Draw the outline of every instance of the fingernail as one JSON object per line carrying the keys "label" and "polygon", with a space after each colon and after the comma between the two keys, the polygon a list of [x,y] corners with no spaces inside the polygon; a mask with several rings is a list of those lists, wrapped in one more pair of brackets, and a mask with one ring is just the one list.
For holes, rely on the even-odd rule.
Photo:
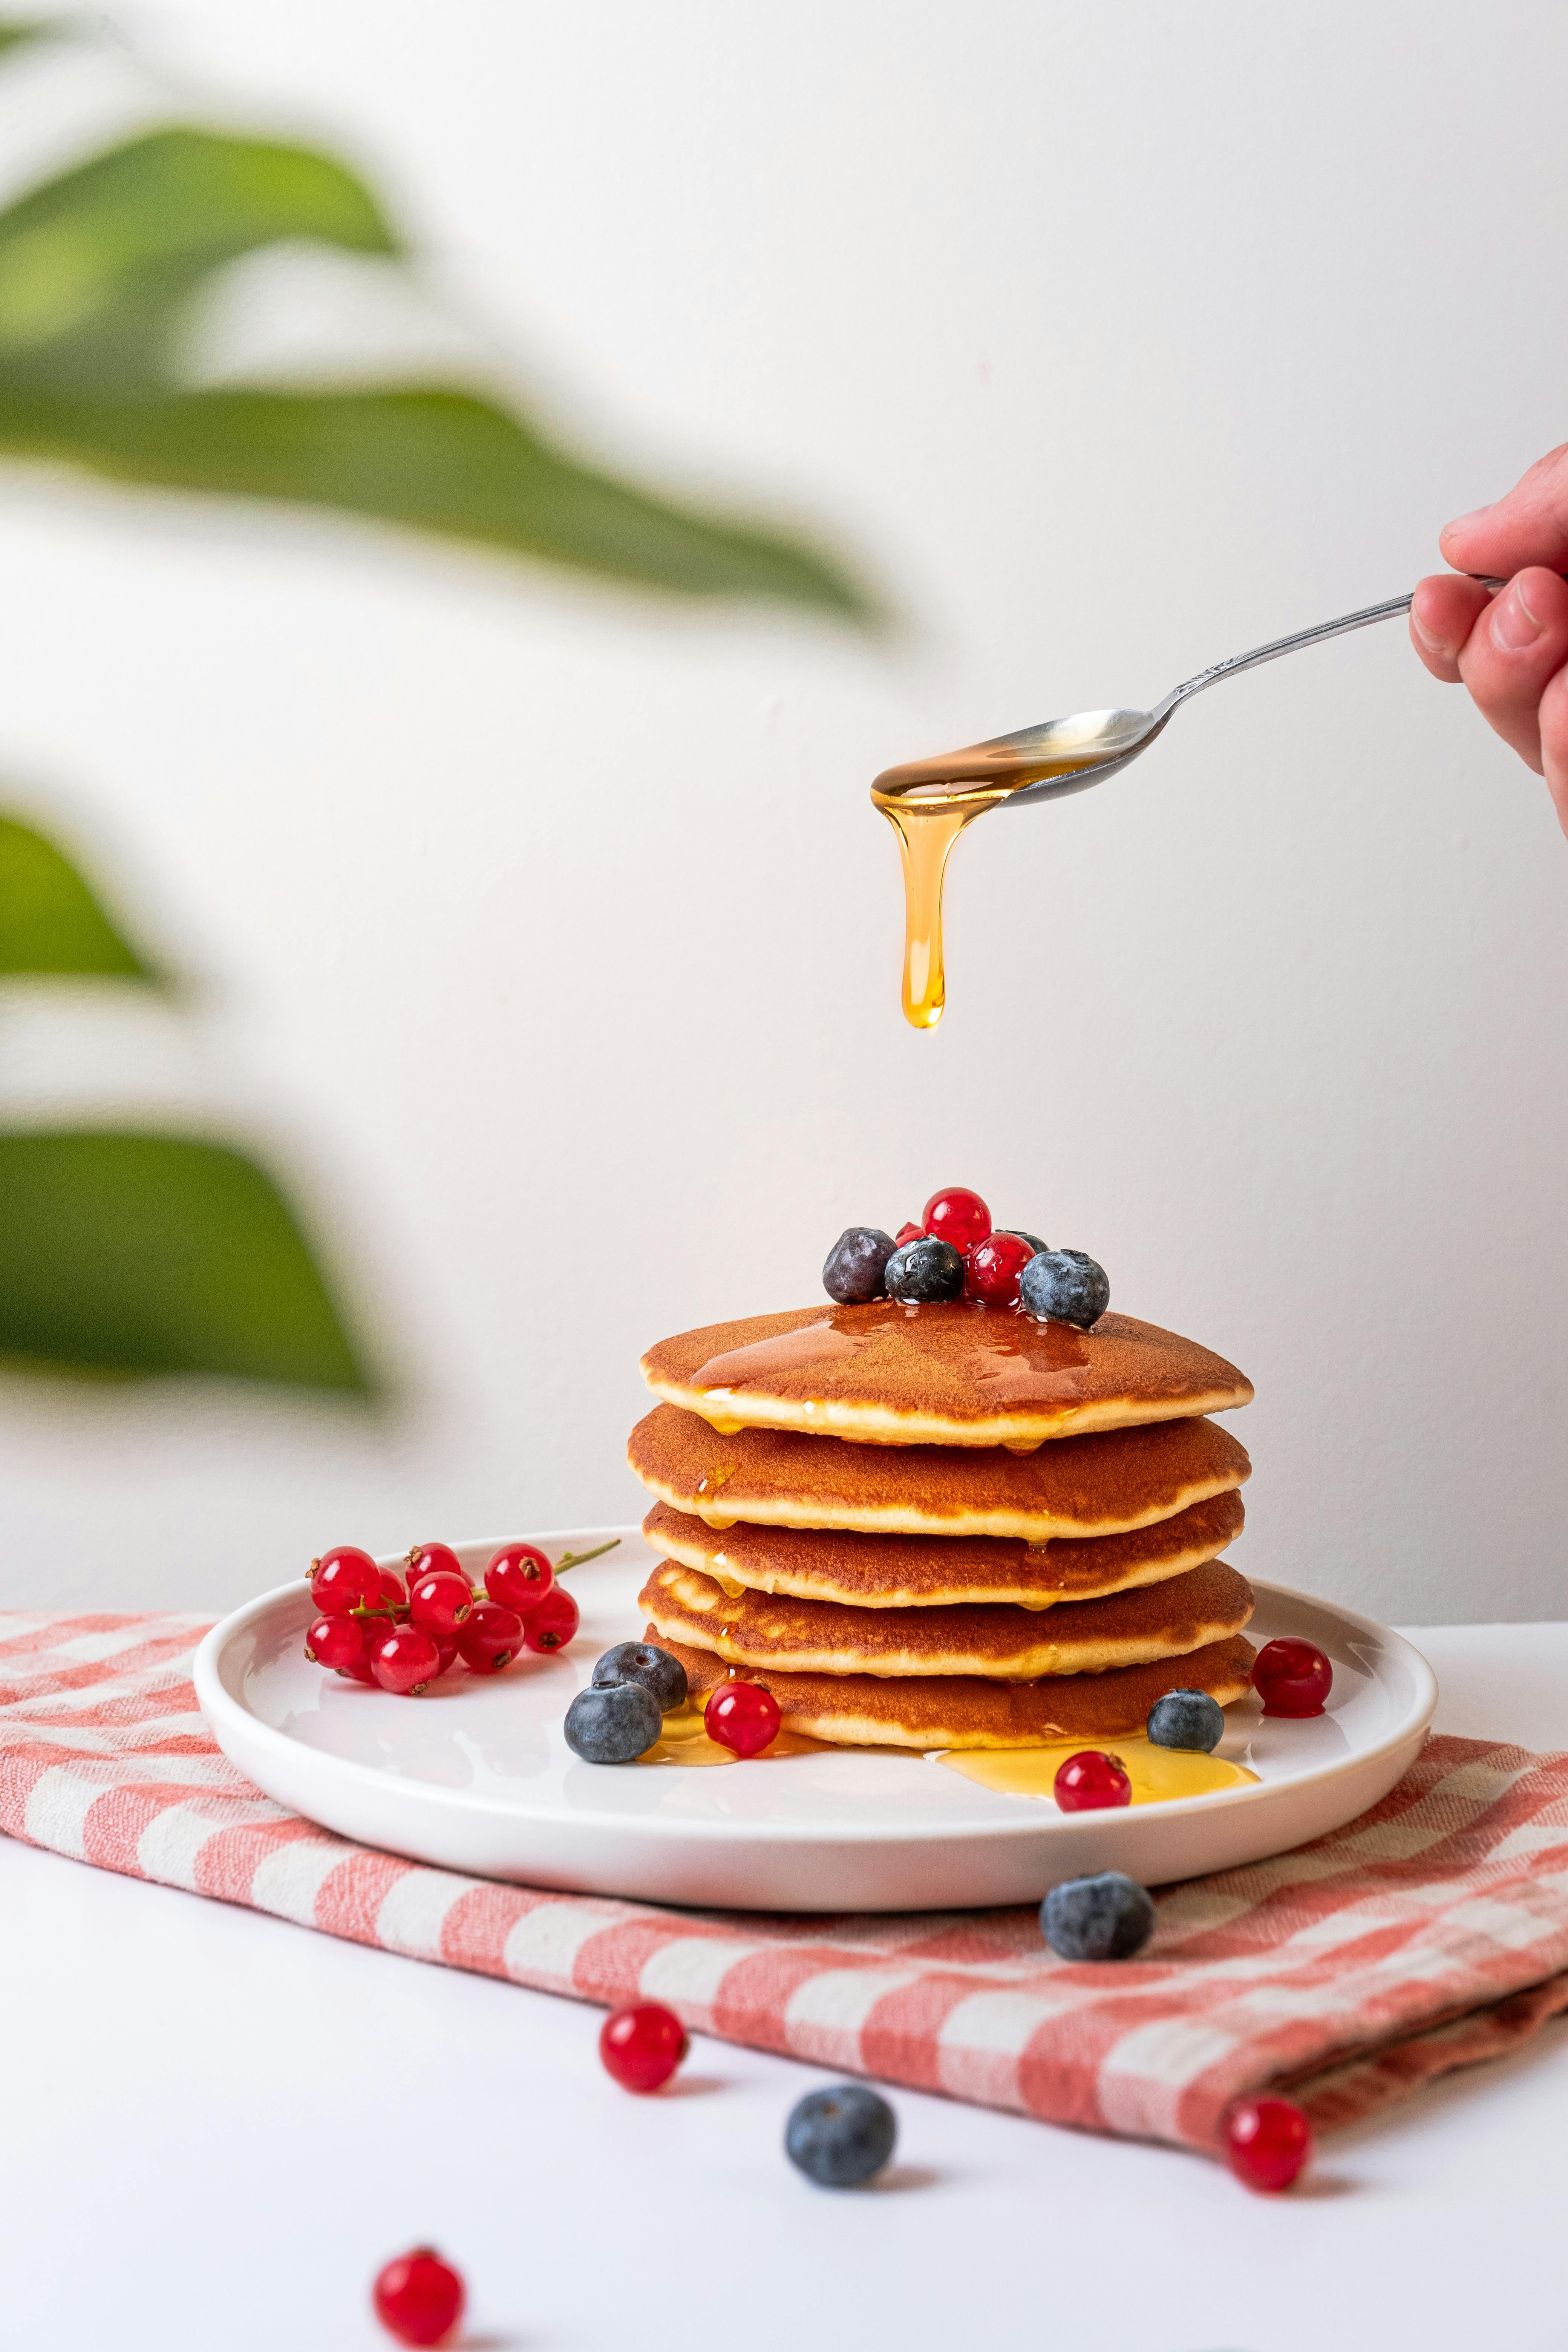
{"label": "fingernail", "polygon": [[1542,623],[1531,610],[1520,580],[1515,580],[1508,590],[1495,599],[1491,607],[1491,633],[1494,643],[1503,650],[1521,651],[1532,645],[1542,633]]}
{"label": "fingernail", "polygon": [[1452,650],[1448,642],[1427,626],[1413,609],[1411,616],[1412,625],[1422,645],[1429,651],[1436,654],[1447,655]]}
{"label": "fingernail", "polygon": [[1488,505],[1477,509],[1446,524],[1439,534],[1440,541],[1468,528],[1490,514],[1493,506]]}

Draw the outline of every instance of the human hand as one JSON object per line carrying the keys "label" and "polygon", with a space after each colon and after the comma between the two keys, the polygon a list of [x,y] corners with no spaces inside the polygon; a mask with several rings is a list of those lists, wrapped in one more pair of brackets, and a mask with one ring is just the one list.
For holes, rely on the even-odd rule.
{"label": "human hand", "polygon": [[[1448,524],[1439,535],[1440,551],[1457,571],[1424,579],[1415,591],[1410,619],[1412,642],[1427,669],[1445,682],[1464,683],[1488,722],[1549,785],[1563,831],[1568,834],[1568,582],[1561,576],[1568,568],[1568,444],[1538,461],[1503,499]],[[1501,576],[1510,583],[1495,594],[1478,581],[1457,575],[1469,572]]]}

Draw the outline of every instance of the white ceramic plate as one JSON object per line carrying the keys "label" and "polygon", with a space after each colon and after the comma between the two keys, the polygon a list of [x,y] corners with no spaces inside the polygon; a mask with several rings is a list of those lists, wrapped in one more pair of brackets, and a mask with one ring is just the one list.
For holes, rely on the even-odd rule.
{"label": "white ceramic plate", "polygon": [[[722,1769],[586,1765],[567,1749],[561,1728],[568,1703],[606,1646],[643,1632],[635,1598],[655,1558],[637,1530],[623,1528],[532,1537],[552,1557],[620,1536],[616,1550],[570,1577],[584,1622],[571,1648],[480,1679],[459,1669],[420,1699],[402,1698],[326,1674],[301,1654],[312,1605],[300,1580],[262,1596],[220,1622],[200,1645],[194,1671],[198,1699],[223,1752],[269,1796],[338,1833],[436,1865],[540,1886],[695,1906],[801,1912],[889,1911],[1036,1902],[1059,1878],[1111,1867],[1152,1885],[1220,1870],[1295,1846],[1354,1817],[1391,1790],[1419,1750],[1436,1704],[1436,1682],[1423,1657],[1396,1633],[1344,1609],[1254,1580],[1258,1607],[1248,1635],[1259,1643],[1287,1632],[1313,1639],[1333,1660],[1334,1685],[1326,1715],[1300,1722],[1263,1717],[1253,1704],[1236,1709],[1221,1752],[1248,1762],[1259,1784],[1130,1810],[1063,1815],[1050,1800],[993,1792],[917,1754],[872,1748],[800,1753]],[[476,1578],[502,1538],[457,1547]]]}

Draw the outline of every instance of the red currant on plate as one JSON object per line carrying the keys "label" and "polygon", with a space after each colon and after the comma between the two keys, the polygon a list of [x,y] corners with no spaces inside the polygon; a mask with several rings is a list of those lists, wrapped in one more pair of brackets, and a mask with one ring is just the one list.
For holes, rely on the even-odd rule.
{"label": "red currant on plate", "polygon": [[489,1596],[524,1615],[543,1601],[554,1583],[554,1570],[548,1557],[539,1548],[524,1543],[513,1543],[497,1551],[485,1570],[485,1586]]}
{"label": "red currant on plate", "polygon": [[472,1615],[473,1597],[466,1578],[441,1569],[421,1574],[411,1585],[409,1599],[410,1622],[431,1633],[440,1642],[453,1638]]}
{"label": "red currant on plate", "polygon": [[1085,1749],[1065,1759],[1054,1778],[1054,1794],[1059,1809],[1065,1811],[1089,1811],[1128,1806],[1131,1802],[1131,1780],[1120,1759],[1112,1754]]}
{"label": "red currant on plate", "polygon": [[468,1578],[458,1556],[451,1547],[440,1542],[432,1542],[413,1546],[405,1559],[409,1588],[422,1576],[439,1571],[459,1576],[467,1585]]}
{"label": "red currant on plate", "polygon": [[521,1618],[522,1638],[529,1650],[543,1654],[563,1648],[575,1635],[581,1619],[578,1605],[569,1591],[557,1585]]}
{"label": "red currant on plate", "polygon": [[895,1249],[902,1248],[910,1242],[922,1238],[922,1227],[915,1223],[905,1223],[898,1231],[895,1236]]}
{"label": "red currant on plate", "polygon": [[994,1233],[970,1249],[966,1257],[965,1294],[994,1307],[1016,1306],[1020,1297],[1019,1277],[1033,1254],[1026,1242],[1016,1234]]}
{"label": "red currant on plate", "polygon": [[991,1234],[992,1225],[990,1212],[980,1195],[963,1187],[951,1187],[935,1193],[927,1202],[923,1213],[922,1230],[925,1234],[946,1241],[962,1255]]}
{"label": "red currant on plate", "polygon": [[775,1697],[763,1685],[734,1679],[720,1685],[710,1695],[704,1711],[704,1726],[709,1738],[743,1759],[757,1755],[773,1742],[781,1725],[781,1711]]}
{"label": "red currant on plate", "polygon": [[1321,1715],[1332,1683],[1332,1666],[1327,1656],[1317,1645],[1300,1637],[1281,1637],[1266,1643],[1258,1654],[1253,1668],[1253,1683],[1268,1716],[1304,1717]]}
{"label": "red currant on plate", "polygon": [[688,2053],[689,2039],[680,2021],[665,2005],[647,2001],[619,2010],[607,2018],[599,2036],[600,2057],[606,2070],[623,2088],[638,2093],[653,2093],[672,2076]]}
{"label": "red currant on plate", "polygon": [[364,1622],[350,1616],[321,1616],[311,1625],[305,1637],[305,1657],[331,1671],[345,1672],[364,1655]]}
{"label": "red currant on plate", "polygon": [[402,1579],[395,1570],[383,1568],[379,1571],[381,1585],[381,1603],[384,1608],[401,1609],[407,1605],[407,1594]]}
{"label": "red currant on plate", "polygon": [[1224,2127],[1226,2159],[1232,2171],[1248,2187],[1267,2194],[1288,2189],[1305,2168],[1312,2153],[1312,2133],[1306,2116],[1294,2103],[1276,2096],[1237,2102],[1227,2113]]}
{"label": "red currant on plate", "polygon": [[355,1547],[341,1546],[332,1548],[310,1563],[310,1579],[311,1596],[320,1613],[326,1615],[348,1615],[358,1606],[380,1606],[382,1593],[381,1572],[368,1554]]}
{"label": "red currant on plate", "polygon": [[425,1630],[410,1623],[371,1636],[369,1649],[371,1668],[377,1685],[397,1695],[419,1695],[440,1672],[439,1651],[435,1638]]}
{"label": "red currant on plate", "polygon": [[516,1612],[503,1604],[489,1600],[475,1601],[469,1619],[456,1632],[458,1652],[471,1671],[498,1674],[516,1657],[522,1644],[523,1622]]}
{"label": "red currant on plate", "polygon": [[457,1640],[455,1636],[449,1639],[435,1636],[438,1653],[437,1679],[446,1675],[452,1667],[459,1654]]}
{"label": "red currant on plate", "polygon": [[434,2347],[455,2327],[463,2312],[466,2298],[463,2282],[458,2273],[431,2248],[418,2248],[388,2263],[378,2274],[373,2289],[374,2306],[382,2325],[402,2343],[411,2347]]}

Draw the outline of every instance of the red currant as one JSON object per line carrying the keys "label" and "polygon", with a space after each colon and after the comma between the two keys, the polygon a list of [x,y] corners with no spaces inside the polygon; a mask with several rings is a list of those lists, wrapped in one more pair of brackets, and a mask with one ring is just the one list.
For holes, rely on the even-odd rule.
{"label": "red currant", "polygon": [[388,2263],[378,2274],[373,2289],[374,2308],[380,2321],[401,2343],[413,2347],[435,2346],[455,2327],[463,2312],[466,2298],[463,2282],[458,2273],[431,2248],[418,2248]]}
{"label": "red currant", "polygon": [[599,2039],[600,2056],[606,2070],[625,2089],[639,2093],[652,2093],[671,2077],[688,2054],[689,2038],[680,2021],[667,2006],[647,2001],[618,2010],[605,2021]]}
{"label": "red currant", "polygon": [[709,1697],[704,1713],[704,1726],[709,1738],[744,1759],[765,1749],[775,1739],[781,1725],[781,1710],[772,1693],[763,1685],[741,1680],[730,1680],[719,1685]]}
{"label": "red currant", "polygon": [[474,1603],[471,1616],[457,1632],[458,1651],[471,1670],[485,1673],[499,1673],[517,1656],[522,1642],[523,1622],[514,1610],[492,1601],[480,1599]]}
{"label": "red currant", "polygon": [[978,1194],[963,1187],[951,1187],[935,1193],[926,1204],[922,1221],[923,1234],[946,1241],[963,1255],[991,1234],[993,1224],[988,1208]]}
{"label": "red currant", "polygon": [[439,1674],[439,1652],[435,1637],[421,1628],[407,1623],[371,1638],[370,1661],[375,1681],[384,1689],[399,1695],[418,1695]]}
{"label": "red currant", "polygon": [[423,1576],[436,1572],[454,1574],[468,1581],[467,1574],[458,1555],[452,1548],[443,1543],[433,1542],[413,1546],[405,1559],[409,1588]]}
{"label": "red currant", "polygon": [[1237,2102],[1227,2113],[1224,2126],[1226,2158],[1231,2169],[1247,2187],[1268,2194],[1288,2188],[1307,2166],[1312,2152],[1312,2133],[1303,2110],[1289,2100],[1268,2096]]}
{"label": "red currant", "polygon": [[898,1231],[895,1236],[895,1248],[903,1248],[909,1242],[922,1238],[922,1229],[918,1223],[905,1223]]}
{"label": "red currant", "polygon": [[496,1553],[485,1570],[485,1586],[489,1597],[524,1615],[543,1601],[554,1582],[554,1570],[547,1556],[534,1546],[514,1542]]}
{"label": "red currant", "polygon": [[378,1606],[382,1594],[381,1572],[368,1554],[353,1546],[336,1546],[310,1563],[310,1580],[312,1598],[319,1612],[326,1615],[347,1615],[360,1605]]}
{"label": "red currant", "polygon": [[411,1585],[409,1600],[410,1622],[433,1633],[438,1642],[455,1637],[457,1631],[471,1618],[473,1603],[470,1589],[465,1578],[442,1570],[421,1574]]}
{"label": "red currant", "polygon": [[438,1636],[433,1636],[437,1642],[439,1661],[437,1672],[437,1678],[443,1676],[451,1669],[459,1654],[456,1638],[446,1639]]}
{"label": "red currant", "polygon": [[406,1607],[407,1596],[403,1580],[395,1570],[383,1568],[379,1570],[381,1584],[381,1603],[384,1608],[401,1609]]}
{"label": "red currant", "polygon": [[1258,1653],[1253,1668],[1253,1683],[1268,1716],[1302,1717],[1321,1715],[1332,1683],[1332,1665],[1324,1653],[1316,1645],[1301,1637],[1283,1637],[1268,1642]]}
{"label": "red currant", "polygon": [[1119,1758],[1107,1752],[1085,1750],[1068,1758],[1059,1768],[1054,1779],[1054,1793],[1058,1808],[1065,1811],[1089,1811],[1129,1806],[1131,1800],[1131,1780]]}
{"label": "red currant", "polygon": [[966,1295],[999,1307],[1017,1305],[1020,1295],[1020,1276],[1034,1253],[1022,1238],[1009,1234],[994,1234],[970,1249],[966,1260]]}
{"label": "red currant", "polygon": [[313,1622],[306,1634],[305,1654],[307,1659],[332,1671],[343,1672],[364,1655],[363,1622],[351,1616],[321,1616]]}
{"label": "red currant", "polygon": [[580,1612],[575,1600],[563,1587],[556,1586],[521,1619],[523,1639],[530,1651],[545,1654],[567,1645],[579,1629]]}

